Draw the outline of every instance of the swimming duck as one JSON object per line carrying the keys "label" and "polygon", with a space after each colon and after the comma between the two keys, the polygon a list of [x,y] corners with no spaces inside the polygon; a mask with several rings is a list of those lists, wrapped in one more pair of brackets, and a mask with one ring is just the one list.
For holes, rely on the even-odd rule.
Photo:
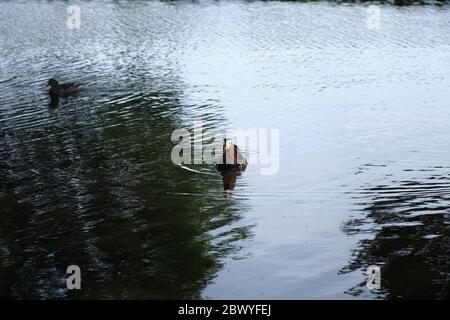
{"label": "swimming duck", "polygon": [[241,171],[245,171],[247,167],[248,163],[238,147],[232,143],[230,139],[224,139],[224,142],[222,156],[217,159],[215,166],[218,171],[232,170]]}
{"label": "swimming duck", "polygon": [[66,95],[78,92],[80,90],[79,85],[80,84],[69,83],[63,84],[59,84],[57,80],[53,78],[52,78],[48,80],[48,82],[47,86],[51,86],[49,91],[50,95],[54,95],[59,96]]}

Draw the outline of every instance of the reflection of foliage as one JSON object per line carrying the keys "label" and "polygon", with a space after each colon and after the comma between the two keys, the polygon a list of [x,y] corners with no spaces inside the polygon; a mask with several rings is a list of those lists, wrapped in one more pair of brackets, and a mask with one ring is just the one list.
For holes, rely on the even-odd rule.
{"label": "reflection of foliage", "polygon": [[[351,3],[358,4],[362,4],[366,3],[369,4],[386,4],[398,6],[421,5],[444,5],[450,2],[447,0],[380,0],[376,1],[372,0],[329,0],[326,2],[334,2],[339,4],[342,3],[347,4]],[[322,0],[271,0],[273,1],[296,2],[316,2]]]}
{"label": "reflection of foliage", "polygon": [[[362,240],[353,255],[351,263],[341,271],[348,272],[372,265],[381,265],[383,291],[379,294],[388,298],[399,299],[408,299],[421,298],[430,299],[449,298],[450,282],[450,221],[449,217],[450,191],[450,176],[434,177],[422,182],[403,182],[398,186],[381,186],[363,191],[364,199],[369,196],[370,201],[363,200],[361,204],[364,206],[365,217],[348,221],[343,228],[347,234],[375,234],[375,238]],[[355,295],[361,294],[365,282],[351,289],[348,293]]]}
{"label": "reflection of foliage", "polygon": [[[222,198],[220,176],[196,176],[173,165],[170,159],[170,135],[176,126],[176,112],[181,112],[176,93],[167,92],[116,96],[108,107],[87,112],[85,102],[60,110],[58,117],[35,128],[13,130],[19,125],[10,120],[8,132],[2,132],[0,166],[0,201],[2,205],[0,231],[0,298],[200,298],[202,290],[221,267],[220,259],[226,255],[237,253],[239,242],[250,235],[249,226],[235,225],[240,218],[241,206],[236,200]],[[66,266],[77,263],[82,269],[82,291],[65,291]]]}

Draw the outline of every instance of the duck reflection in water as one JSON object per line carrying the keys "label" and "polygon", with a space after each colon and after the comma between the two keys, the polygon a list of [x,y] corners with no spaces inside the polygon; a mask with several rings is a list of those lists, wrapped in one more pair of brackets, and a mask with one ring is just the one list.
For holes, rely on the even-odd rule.
{"label": "duck reflection in water", "polygon": [[222,153],[218,158],[215,165],[216,169],[221,173],[223,180],[223,185],[226,196],[232,193],[230,192],[235,189],[237,175],[246,170],[248,163],[246,159],[238,147],[232,143],[230,139],[224,139],[224,143]]}
{"label": "duck reflection in water", "polygon": [[49,105],[49,107],[53,108],[57,108],[59,104],[59,96],[50,92],[49,93],[50,100]]}

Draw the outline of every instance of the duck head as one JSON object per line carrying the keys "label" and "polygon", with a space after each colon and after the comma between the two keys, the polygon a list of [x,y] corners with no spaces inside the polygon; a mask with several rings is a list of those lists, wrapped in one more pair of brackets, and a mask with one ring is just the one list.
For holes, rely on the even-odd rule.
{"label": "duck head", "polygon": [[231,139],[227,138],[223,140],[223,147],[227,150],[229,150],[233,145],[231,141]]}
{"label": "duck head", "polygon": [[56,87],[59,85],[58,81],[56,79],[52,78],[48,80],[48,82],[47,86]]}

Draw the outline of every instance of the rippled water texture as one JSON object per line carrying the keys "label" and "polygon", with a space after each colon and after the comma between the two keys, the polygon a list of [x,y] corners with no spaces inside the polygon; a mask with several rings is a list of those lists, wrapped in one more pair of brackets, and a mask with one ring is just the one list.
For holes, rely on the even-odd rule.
{"label": "rippled water texture", "polygon": [[[290,299],[313,298],[449,298],[450,278],[449,208],[450,200],[450,6],[403,6],[381,5],[380,29],[367,28],[367,5],[318,2],[203,2],[97,1],[81,2],[81,30],[67,29],[66,1],[0,1],[0,298],[261,298]],[[247,128],[280,128],[280,169],[277,175],[262,176],[259,165],[252,165],[238,178],[232,196],[223,195],[222,177],[209,165],[175,166],[170,159],[172,130],[192,127],[194,120],[202,120],[204,129]],[[84,84],[80,94],[60,99],[58,108],[49,106],[46,84],[50,77]],[[66,290],[66,267],[75,264],[82,269],[82,290]],[[367,289],[365,269],[372,264],[381,266],[382,284],[380,291]]]}

